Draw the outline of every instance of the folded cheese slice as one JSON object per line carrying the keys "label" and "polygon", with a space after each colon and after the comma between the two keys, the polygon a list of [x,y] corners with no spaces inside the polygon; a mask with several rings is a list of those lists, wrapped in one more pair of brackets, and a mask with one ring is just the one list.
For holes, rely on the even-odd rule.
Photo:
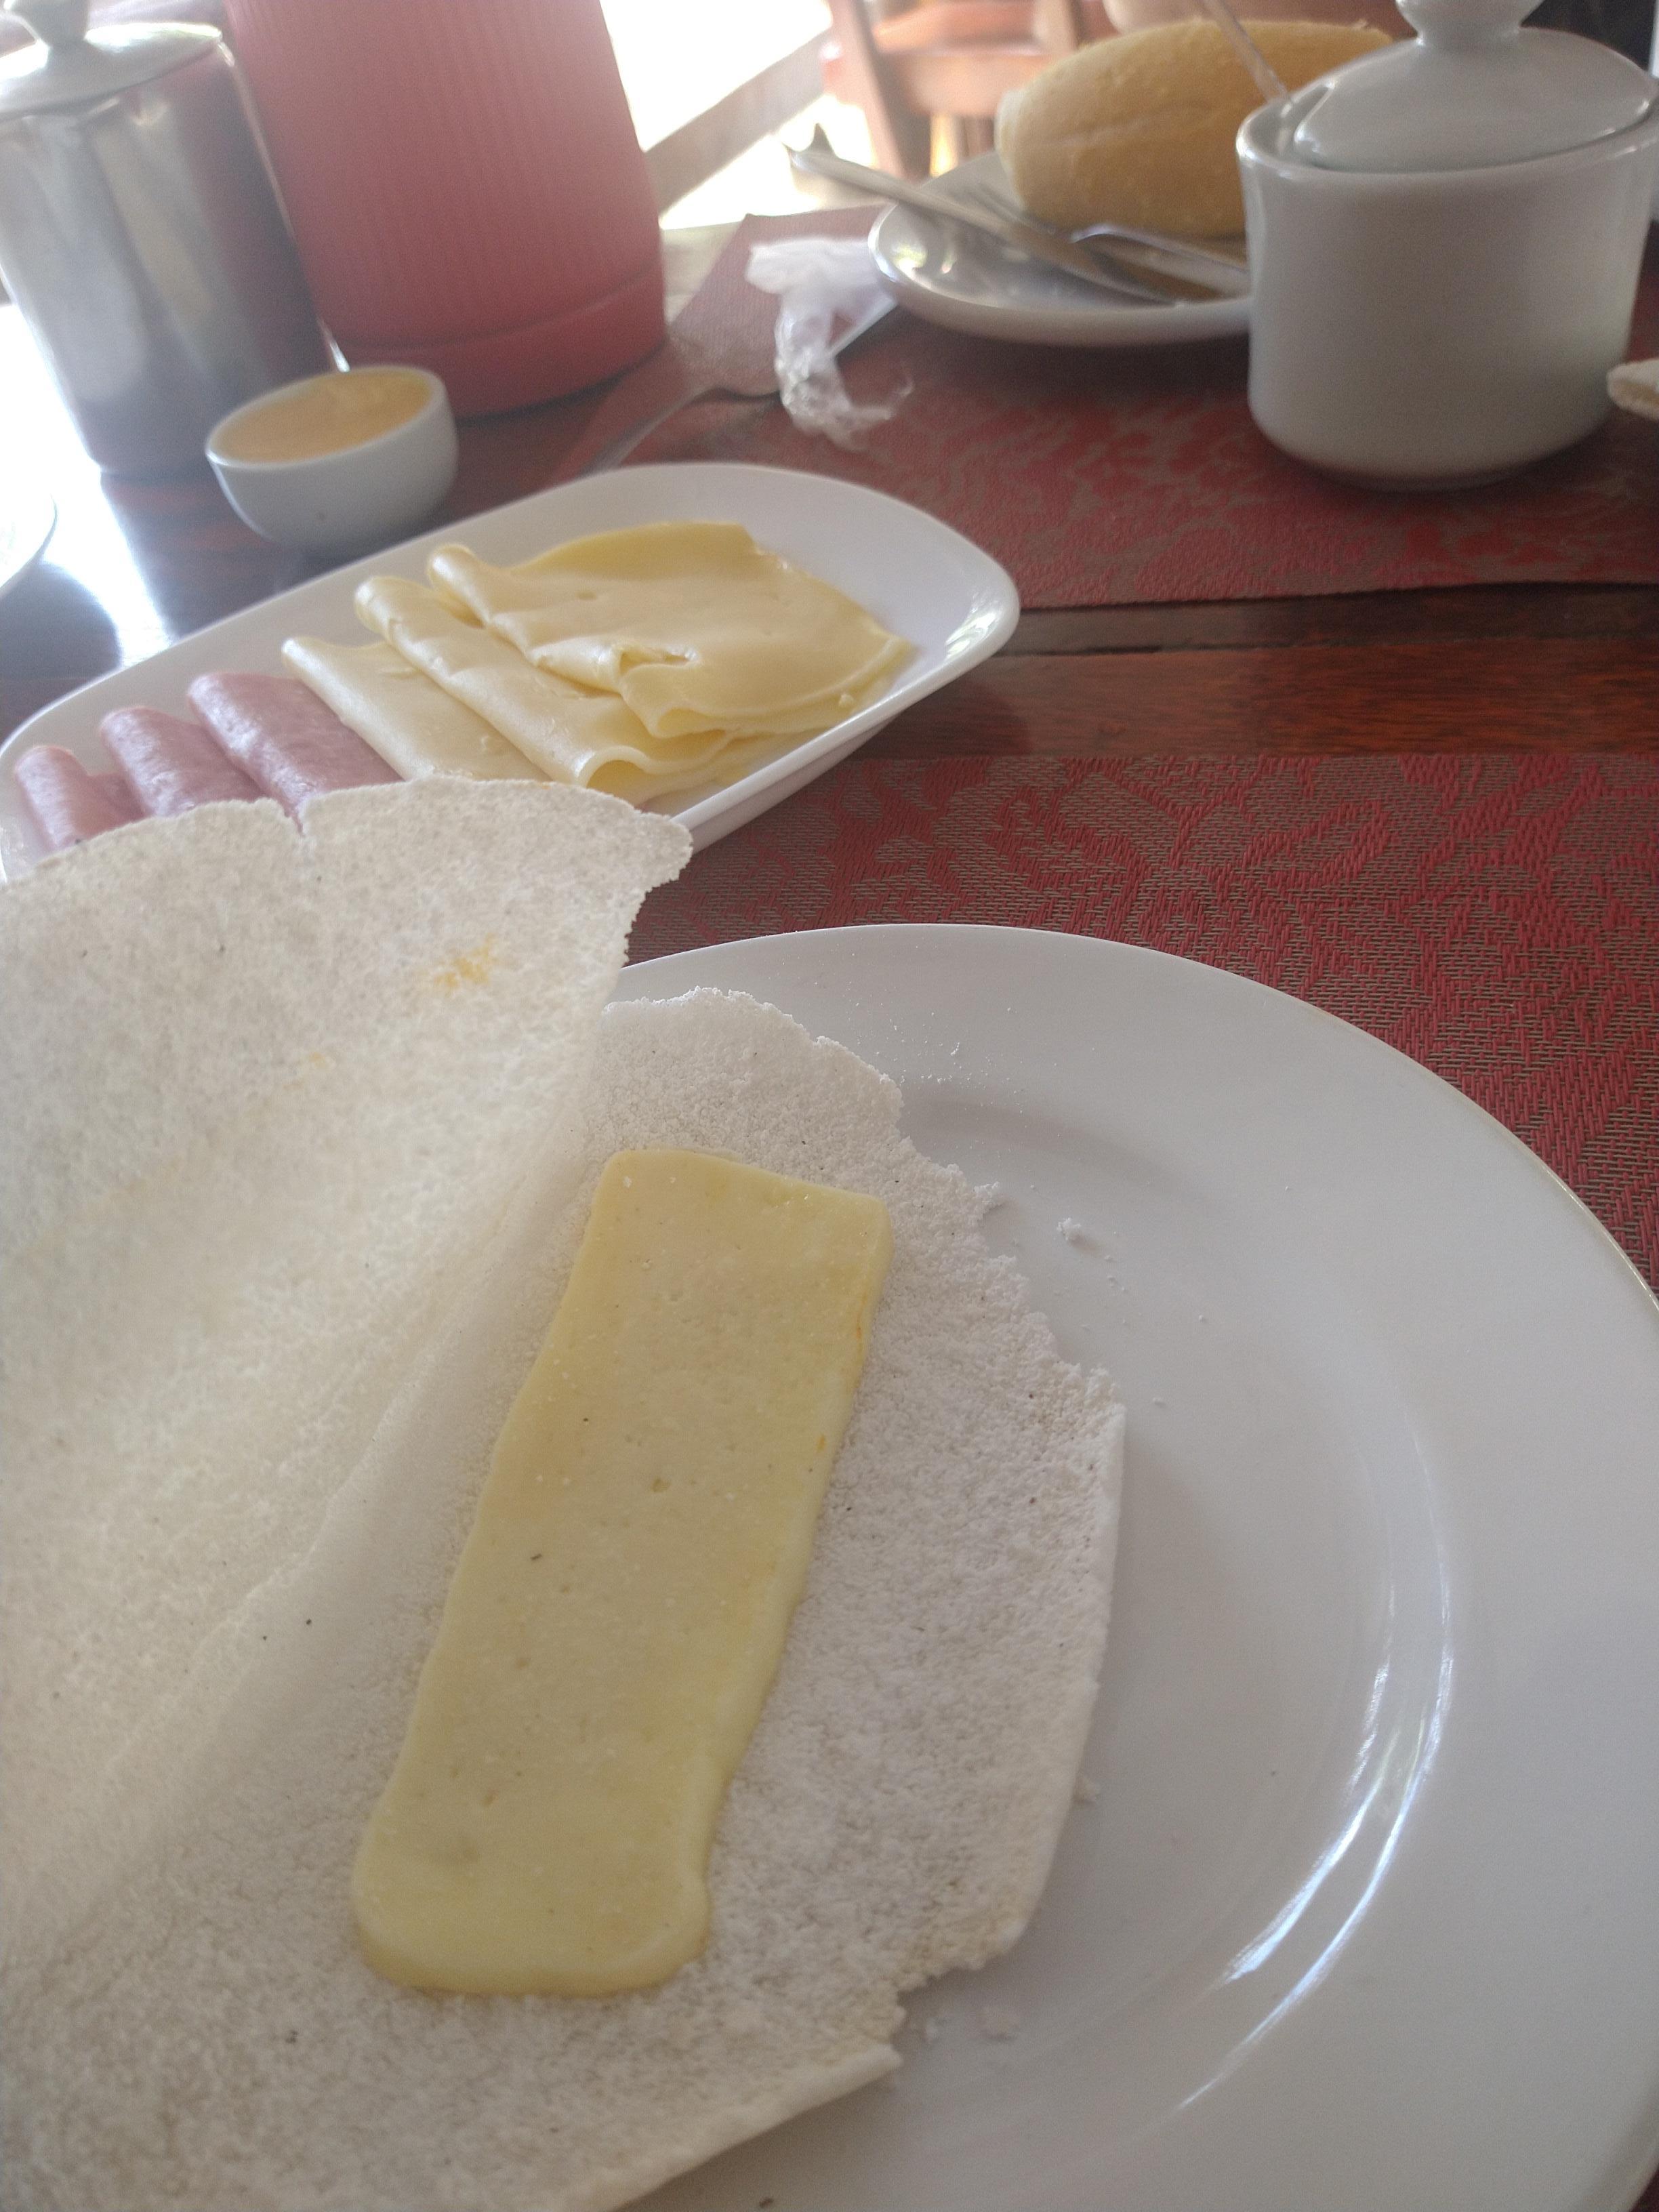
{"label": "folded cheese slice", "polygon": [[825,729],[865,704],[913,650],[839,591],[756,544],[741,526],[708,522],[659,522],[576,540],[513,568],[495,568],[459,545],[439,548],[428,564],[433,586],[550,673],[617,696],[659,740],[717,729],[799,736]]}
{"label": "folded cheese slice", "polygon": [[618,763],[652,776],[705,769],[729,742],[723,730],[665,749],[656,744],[630,708],[611,693],[587,690],[534,666],[514,647],[488,630],[457,617],[432,591],[403,579],[375,576],[360,586],[356,601],[358,615],[407,661],[483,720],[554,780],[580,786],[591,785],[606,765]]}
{"label": "folded cheese slice", "polygon": [[684,1149],[618,1152],[603,1171],[575,1267],[543,1349],[508,1417],[420,1685],[403,1751],[357,1853],[352,1893],[368,1961],[392,1979],[420,1987],[485,1994],[607,1995],[659,1984],[703,1950],[709,1926],[708,1857],[719,1812],[771,1686],[806,1572],[820,1508],[849,1415],[893,1242],[883,1201]]}
{"label": "folded cheese slice", "polygon": [[793,737],[762,734],[732,739],[711,759],[684,769],[665,767],[647,775],[623,760],[608,763],[593,775],[588,787],[641,806],[697,792],[726,787],[800,741]]}
{"label": "folded cheese slice", "polygon": [[545,773],[482,717],[441,687],[387,642],[346,647],[309,636],[286,640],[282,651],[285,665],[392,768],[406,781],[436,773],[479,779],[546,780]]}

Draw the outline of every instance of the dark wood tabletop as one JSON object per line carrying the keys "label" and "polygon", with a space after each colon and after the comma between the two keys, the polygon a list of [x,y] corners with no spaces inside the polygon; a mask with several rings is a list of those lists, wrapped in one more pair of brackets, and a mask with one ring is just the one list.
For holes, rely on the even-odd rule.
{"label": "dark wood tabletop", "polygon": [[[1025,752],[1070,755],[1317,753],[1559,749],[1650,750],[1659,747],[1659,586],[1513,586],[1027,613],[1003,654],[893,720],[871,748],[891,757]],[[261,541],[233,515],[207,469],[166,483],[105,479],[83,453],[14,307],[0,307],[0,406],[10,476],[37,481],[57,500],[60,519],[44,561],[0,602],[0,737],[68,691],[316,573],[315,566]],[[460,470],[443,518],[456,521],[557,480],[562,456],[597,401],[589,396],[462,425]],[[722,228],[670,238],[670,307],[694,289],[729,233]]]}

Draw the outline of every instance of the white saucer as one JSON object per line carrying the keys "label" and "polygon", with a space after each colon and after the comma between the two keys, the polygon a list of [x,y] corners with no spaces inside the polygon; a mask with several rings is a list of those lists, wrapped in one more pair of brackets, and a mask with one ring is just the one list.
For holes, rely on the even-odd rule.
{"label": "white saucer", "polygon": [[[1249,297],[1138,304],[1117,301],[1062,271],[1028,258],[990,236],[930,222],[925,215],[894,204],[884,210],[871,231],[870,247],[882,278],[900,304],[923,319],[970,334],[1018,342],[1112,349],[1180,343],[1243,334],[1249,326]],[[989,152],[933,181],[928,188],[944,206],[965,179],[993,184],[1004,199],[1012,198],[998,155]]]}

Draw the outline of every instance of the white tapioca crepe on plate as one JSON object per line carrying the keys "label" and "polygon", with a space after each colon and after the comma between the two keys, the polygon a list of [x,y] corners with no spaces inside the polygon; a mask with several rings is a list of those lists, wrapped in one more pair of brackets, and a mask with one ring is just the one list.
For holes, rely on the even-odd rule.
{"label": "white tapioca crepe on plate", "polygon": [[[902,1990],[1012,1943],[1036,1902],[1072,1790],[1103,1648],[1123,1416],[1108,1383],[1065,1365],[1015,1272],[979,1238],[982,1196],[898,1134],[898,1093],[866,1064],[753,1001],[718,993],[604,1011],[638,899],[684,863],[684,831],[617,802],[559,787],[433,781],[319,799],[298,830],[271,806],[225,806],[112,832],[0,895],[7,1125],[5,1606],[5,2207],[21,2212],[147,2212],[228,2205],[278,2212],[604,2212],[744,2136],[892,2069]],[[714,1927],[705,1954],[658,1990],[609,2000],[434,1998],[380,1980],[357,1954],[348,1899],[352,1855],[390,1766],[497,1431],[552,1315],[603,1158],[645,1144],[699,1146],[884,1199],[896,1257],[780,1674],[725,1807],[711,1868]]]}

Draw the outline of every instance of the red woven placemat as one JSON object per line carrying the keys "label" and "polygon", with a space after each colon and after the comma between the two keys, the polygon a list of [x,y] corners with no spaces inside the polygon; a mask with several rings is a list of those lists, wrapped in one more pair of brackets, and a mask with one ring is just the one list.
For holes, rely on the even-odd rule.
{"label": "red woven placemat", "polygon": [[[857,397],[882,396],[907,378],[914,386],[898,416],[852,455],[796,430],[779,407],[716,401],[687,410],[641,449],[637,458],[745,459],[849,477],[921,506],[981,544],[1011,570],[1028,608],[1310,595],[1420,586],[1547,581],[1659,582],[1659,427],[1620,414],[1575,450],[1502,483],[1455,494],[1382,494],[1335,483],[1279,454],[1255,428],[1245,399],[1245,341],[1121,353],[1014,345],[944,332],[900,312],[860,347],[846,368]],[[690,309],[704,332],[769,325],[776,304],[743,281],[750,246],[763,237],[863,229],[866,211],[746,221]],[[1650,252],[1632,339],[1633,357],[1659,353],[1659,247]]]}
{"label": "red woven placemat", "polygon": [[1450,1080],[1522,1138],[1582,1196],[1653,1284],[1659,1279],[1659,760],[1627,756],[1215,760],[855,759],[694,860],[683,877],[650,897],[634,933],[635,959],[753,935],[857,923],[970,921],[1077,932],[1182,953],[1290,992],[1365,1028]]}

